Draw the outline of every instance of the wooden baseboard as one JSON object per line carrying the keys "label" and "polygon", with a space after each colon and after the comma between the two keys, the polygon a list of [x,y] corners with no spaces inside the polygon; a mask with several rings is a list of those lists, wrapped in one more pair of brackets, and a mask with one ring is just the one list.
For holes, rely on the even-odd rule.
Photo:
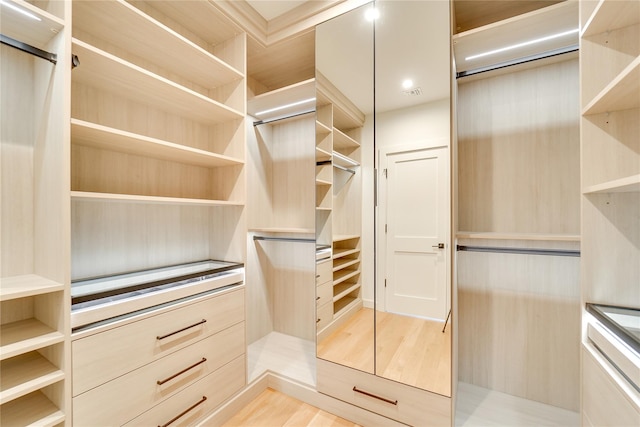
{"label": "wooden baseboard", "polygon": [[379,426],[405,426],[403,424],[321,393],[310,387],[283,376],[267,371],[219,408],[199,423],[197,427],[212,427],[221,426],[266,389],[270,388],[330,413],[358,424],[374,427]]}

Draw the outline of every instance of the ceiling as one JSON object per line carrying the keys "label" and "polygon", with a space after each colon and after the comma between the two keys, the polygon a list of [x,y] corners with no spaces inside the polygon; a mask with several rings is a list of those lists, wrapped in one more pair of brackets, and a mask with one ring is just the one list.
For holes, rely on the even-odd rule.
{"label": "ceiling", "polygon": [[246,0],[248,4],[264,18],[268,21],[281,16],[308,1],[309,0]]}

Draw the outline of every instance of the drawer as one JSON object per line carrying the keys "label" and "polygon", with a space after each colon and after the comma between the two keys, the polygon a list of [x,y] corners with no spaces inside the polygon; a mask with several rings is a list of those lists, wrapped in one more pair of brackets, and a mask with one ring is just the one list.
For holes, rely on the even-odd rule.
{"label": "drawer", "polygon": [[185,389],[126,424],[127,427],[150,426],[164,426],[173,420],[171,427],[195,425],[197,421],[208,415],[227,399],[242,389],[245,384],[245,357],[239,357],[206,377]]}
{"label": "drawer", "polygon": [[[245,353],[245,340],[244,321],[180,350],[73,398],[73,424],[78,426],[121,425],[139,415],[189,385],[205,377],[227,363]],[[157,384],[158,380],[164,384]]]}
{"label": "drawer", "polygon": [[326,282],[318,286],[317,285],[316,298],[316,306],[319,307],[328,303],[332,301],[333,297],[333,286],[332,282]]}
{"label": "drawer", "polygon": [[[450,398],[369,374],[317,358],[317,391],[387,417],[413,426],[442,425],[451,425],[451,402]],[[354,386],[358,390],[389,400],[389,402],[355,391]]]}
{"label": "drawer", "polygon": [[332,321],[333,317],[333,304],[334,303],[330,302],[326,304],[317,308],[317,314],[316,312],[317,318],[317,331],[321,331],[325,327]]}
{"label": "drawer", "polygon": [[72,377],[73,396],[78,395],[90,389],[176,351],[244,320],[244,287],[236,290],[195,302],[191,304],[99,333],[72,341]]}
{"label": "drawer", "polygon": [[316,264],[316,285],[322,284],[329,281],[332,281],[332,262],[329,258],[329,260],[322,262]]}

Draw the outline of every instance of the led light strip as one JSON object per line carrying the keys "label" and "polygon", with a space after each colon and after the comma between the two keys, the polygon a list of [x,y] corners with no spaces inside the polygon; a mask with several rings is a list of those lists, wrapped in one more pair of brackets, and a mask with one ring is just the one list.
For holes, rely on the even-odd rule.
{"label": "led light strip", "polygon": [[15,5],[4,0],[0,0],[0,5],[5,6],[32,19],[39,21],[41,21],[41,18],[27,11],[20,8]]}
{"label": "led light strip", "polygon": [[270,109],[258,112],[255,113],[256,116],[259,116],[278,111],[305,104],[312,102],[313,102],[317,99],[315,97],[307,99],[288,104]]}
{"label": "led light strip", "polygon": [[468,61],[487,56],[511,50],[554,39],[558,38],[579,32],[579,28],[563,32],[528,41],[508,46],[490,51],[466,57],[465,60]]}

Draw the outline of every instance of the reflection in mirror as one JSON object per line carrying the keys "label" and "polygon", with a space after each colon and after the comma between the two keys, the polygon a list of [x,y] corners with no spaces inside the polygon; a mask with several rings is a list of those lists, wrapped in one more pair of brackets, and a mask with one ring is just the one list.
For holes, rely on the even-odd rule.
{"label": "reflection in mirror", "polygon": [[363,233],[362,216],[363,179],[364,167],[360,164],[366,159],[371,165],[373,157],[373,137],[363,132],[372,118],[373,104],[373,22],[365,18],[365,13],[372,7],[366,5],[319,25],[316,30],[316,111],[316,240],[318,245],[317,268],[317,357],[374,374],[374,342],[373,277],[366,278],[362,267],[364,247],[373,247],[373,242],[364,243],[366,237],[373,235],[372,227]]}
{"label": "reflection in mirror", "polygon": [[450,312],[450,268],[448,252],[450,245],[450,158],[449,151],[450,129],[450,56],[449,1],[394,1],[376,0],[379,17],[375,25],[375,148],[379,171],[378,204],[375,216],[377,234],[376,251],[377,288],[376,297],[376,340],[375,373],[380,376],[448,396],[451,392],[451,325],[446,323]]}

